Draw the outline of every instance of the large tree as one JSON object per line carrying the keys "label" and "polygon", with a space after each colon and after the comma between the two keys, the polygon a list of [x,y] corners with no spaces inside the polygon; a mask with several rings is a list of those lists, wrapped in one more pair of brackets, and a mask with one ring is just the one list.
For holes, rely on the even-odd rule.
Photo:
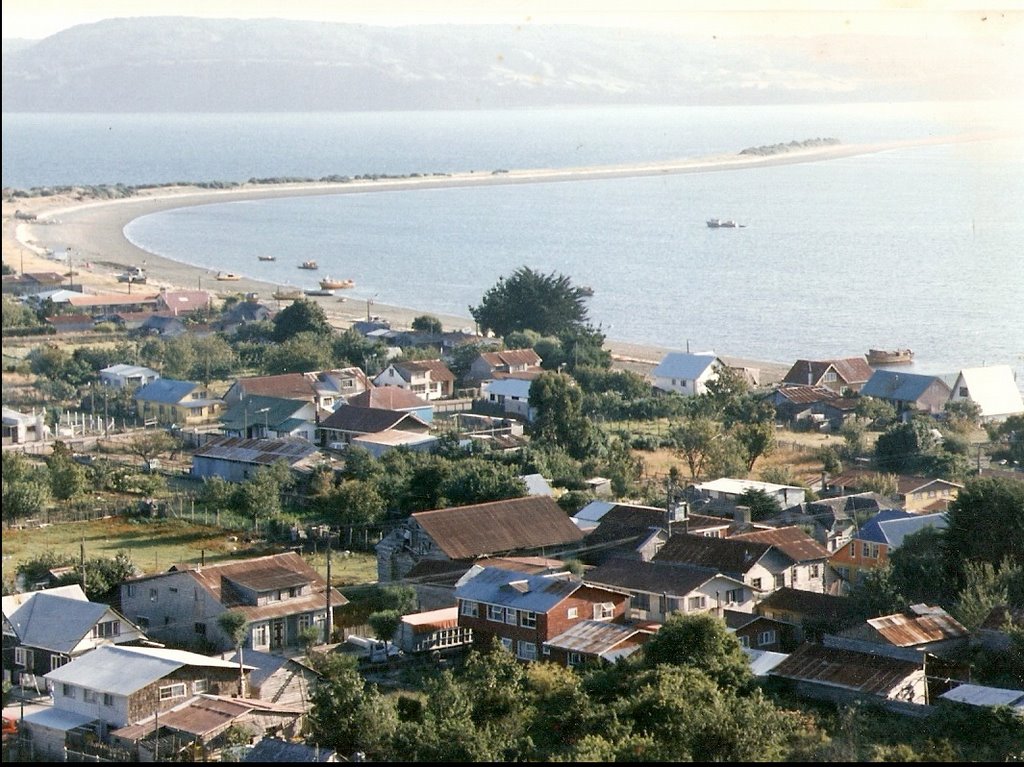
{"label": "large tree", "polygon": [[977,477],[968,480],[956,499],[951,503],[947,512],[948,526],[943,537],[943,551],[949,569],[963,577],[964,563],[969,560],[998,565],[1006,558],[1024,564],[1024,483],[1002,478]]}
{"label": "large tree", "polygon": [[585,302],[590,293],[586,288],[573,285],[569,277],[557,273],[543,274],[523,265],[508,277],[501,277],[496,284],[485,293],[479,305],[469,309],[481,332],[493,331],[497,336],[505,336],[516,331],[533,330],[545,336],[556,336],[572,330],[584,328],[589,321]]}
{"label": "large tree", "polygon": [[321,335],[328,335],[332,332],[323,309],[318,303],[301,298],[279,312],[273,319],[274,324],[273,341],[280,342],[287,340],[300,333],[311,332]]}
{"label": "large tree", "polygon": [[532,426],[532,438],[539,445],[563,449],[576,459],[588,458],[601,442],[596,426],[583,414],[582,407],[583,393],[570,376],[556,372],[545,372],[532,382],[529,394],[529,405],[536,413]]}
{"label": "large tree", "polygon": [[748,687],[753,679],[749,661],[734,634],[730,634],[723,620],[710,613],[685,614],[675,613],[670,616],[655,635],[643,647],[643,657],[645,664],[652,667],[667,664],[690,667],[700,671],[716,682],[718,686],[736,690]]}

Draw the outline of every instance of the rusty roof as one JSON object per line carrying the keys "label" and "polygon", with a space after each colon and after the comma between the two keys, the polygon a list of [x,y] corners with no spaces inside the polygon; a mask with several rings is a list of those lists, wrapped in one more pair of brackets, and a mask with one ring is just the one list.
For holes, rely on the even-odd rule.
{"label": "rusty roof", "polygon": [[591,547],[604,544],[631,544],[649,536],[652,528],[664,529],[667,522],[667,511],[658,508],[616,504],[601,516],[597,526],[587,536],[587,546]]}
{"label": "rusty roof", "polygon": [[[633,591],[668,594],[675,596],[684,596],[720,575],[715,569],[673,562],[639,561],[622,557],[610,559],[583,575],[585,582]],[[739,587],[743,586],[742,582],[730,577]]]}
{"label": "rusty roof", "polygon": [[867,382],[873,373],[873,369],[869,366],[865,357],[846,358],[819,360],[798,360],[791,368],[784,378],[782,383],[789,383],[801,385],[814,385],[819,384],[824,375],[830,368],[834,370],[839,378],[847,384],[862,384]]}
{"label": "rusty roof", "polygon": [[559,546],[580,541],[584,535],[564,511],[551,497],[542,495],[517,498],[481,504],[414,513],[412,517],[426,532],[450,559],[466,559],[509,552]]}
{"label": "rusty roof", "polygon": [[966,636],[968,632],[966,628],[941,608],[922,604],[909,606],[908,611],[870,619],[866,621],[889,643],[898,647],[911,647],[938,641]]}
{"label": "rusty roof", "polygon": [[[228,698],[214,695],[201,694],[157,716],[160,727],[187,733],[202,738],[208,738],[227,728],[236,718],[254,711],[258,711],[287,716],[300,716],[303,712],[299,709],[253,699]],[[142,740],[154,732],[154,716],[140,722],[114,730],[111,734],[123,740]]]}
{"label": "rusty roof", "polygon": [[307,440],[299,438],[273,439],[257,439],[237,437],[216,437],[203,445],[193,455],[197,457],[204,457],[260,465],[269,465],[278,460],[285,460],[289,465],[293,465],[318,452],[316,447]]}
{"label": "rusty roof", "polygon": [[528,348],[520,349],[489,352],[483,352],[479,355],[492,367],[506,366],[511,368],[520,366],[535,367],[541,365],[541,359],[534,349]]}
{"label": "rusty roof", "polygon": [[836,399],[840,396],[834,391],[826,387],[795,384],[788,384],[776,389],[777,395],[795,404],[811,404],[823,401]]}
{"label": "rusty roof", "polygon": [[235,573],[230,577],[233,582],[258,592],[300,586],[309,582],[309,576],[305,573],[297,572],[292,568],[274,563],[268,565]]}
{"label": "rusty roof", "polygon": [[430,403],[408,390],[397,386],[381,386],[367,389],[360,393],[347,398],[346,402],[349,406],[364,408],[372,408],[396,411],[431,407]]}
{"label": "rusty roof", "polygon": [[789,655],[771,671],[771,675],[885,696],[916,672],[924,673],[922,666],[914,662],[854,651],[826,647],[812,643],[805,643]]}
{"label": "rusty roof", "polygon": [[393,429],[410,432],[422,433],[429,430],[429,425],[414,413],[403,410],[395,410],[372,407],[360,407],[344,404],[320,423],[320,428],[365,434],[374,434]]}
{"label": "rusty roof", "polygon": [[759,612],[776,610],[832,619],[842,620],[856,615],[857,610],[852,601],[847,597],[807,591],[790,587],[782,587],[771,593],[755,607]]}
{"label": "rusty roof", "polygon": [[724,574],[735,575],[747,572],[755,563],[770,551],[771,545],[755,541],[745,541],[732,538],[723,539],[691,534],[674,534],[652,559],[657,562],[676,562],[716,569]]}
{"label": "rusty roof", "polygon": [[625,657],[639,649],[654,632],[632,625],[617,624],[604,621],[584,620],[572,626],[561,634],[545,642],[545,645],[569,652],[574,652],[613,660],[619,657]]}
{"label": "rusty roof", "polygon": [[236,384],[244,394],[268,396],[290,399],[301,399],[307,401],[312,401],[316,393],[312,382],[303,373],[289,373],[276,375],[243,378],[237,379]]}
{"label": "rusty roof", "polygon": [[458,610],[455,606],[435,610],[407,615],[403,616],[401,620],[410,626],[414,634],[420,634],[457,627],[458,623]]}
{"label": "rusty roof", "polygon": [[436,381],[440,381],[447,380],[454,381],[454,375],[446,364],[440,360],[412,360],[392,363],[394,367],[398,372],[419,373],[425,373],[429,372],[431,380]]}
{"label": "rusty roof", "polygon": [[732,540],[747,540],[770,544],[789,556],[795,562],[800,563],[828,559],[831,553],[800,528],[795,526],[788,526],[780,528],[741,533],[732,536]]}

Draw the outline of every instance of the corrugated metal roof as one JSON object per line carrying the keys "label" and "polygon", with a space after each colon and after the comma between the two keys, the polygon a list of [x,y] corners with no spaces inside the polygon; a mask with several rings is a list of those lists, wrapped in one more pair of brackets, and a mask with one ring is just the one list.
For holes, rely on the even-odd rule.
{"label": "corrugated metal roof", "polygon": [[759,560],[769,552],[771,546],[763,543],[730,539],[724,539],[687,534],[674,534],[654,556],[652,561],[661,562],[677,562],[713,568],[726,574],[735,575],[745,573]]}
{"label": "corrugated metal roof", "polygon": [[419,634],[456,627],[458,623],[458,608],[453,606],[430,611],[411,614],[402,617],[402,622],[411,626],[414,634]]}
{"label": "corrugated metal roof", "polygon": [[110,609],[107,605],[41,592],[8,617],[22,644],[59,653],[68,654],[74,649]]}
{"label": "corrugated metal roof", "polygon": [[732,536],[732,540],[750,540],[770,544],[789,556],[794,562],[801,563],[828,559],[831,553],[797,526],[788,526],[782,528],[742,533]]}
{"label": "corrugated metal roof", "polygon": [[425,408],[432,408],[431,404],[409,390],[394,386],[384,386],[380,387],[374,387],[346,399],[347,404],[354,407],[375,408],[400,411]]}
{"label": "corrugated metal roof", "polygon": [[838,399],[839,395],[834,391],[825,387],[793,384],[787,384],[776,390],[777,397],[785,399],[794,404],[811,404],[823,401]]}
{"label": "corrugated metal roof", "polygon": [[551,497],[540,495],[512,499],[468,506],[413,513],[411,518],[421,526],[447,556],[453,559],[469,559],[486,555],[564,545],[581,541],[584,535]]}
{"label": "corrugated metal roof", "polygon": [[307,440],[298,438],[276,439],[253,439],[237,437],[218,437],[209,441],[195,452],[193,456],[260,465],[269,465],[278,460],[286,460],[291,466],[317,452],[317,448]]}
{"label": "corrugated metal roof", "polygon": [[499,568],[486,567],[456,589],[456,598],[510,607],[540,613],[545,613],[583,587],[585,583],[573,577],[524,574]]}
{"label": "corrugated metal roof", "polygon": [[300,586],[309,582],[308,574],[298,572],[294,569],[273,561],[263,565],[235,572],[228,576],[232,581],[243,586],[259,592]]}
{"label": "corrugated metal roof", "polygon": [[924,605],[912,605],[906,612],[873,618],[866,622],[891,644],[900,647],[909,647],[968,635],[967,629],[941,608]]}
{"label": "corrugated metal roof", "polygon": [[882,399],[906,402],[914,402],[924,394],[932,385],[937,383],[944,390],[947,397],[950,391],[949,387],[940,377],[889,370],[877,369],[860,391],[862,396],[870,396]]}
{"label": "corrugated metal roof", "polygon": [[623,558],[614,558],[585,573],[584,580],[588,583],[603,585],[614,588],[668,594],[674,596],[684,596],[716,577],[728,578],[738,587],[742,587],[742,581],[726,576],[722,576],[714,569],[670,562],[646,562]]}
{"label": "corrugated metal roof", "polygon": [[303,373],[288,373],[276,375],[242,378],[237,380],[235,386],[244,396],[262,396],[309,401],[313,401],[316,393],[313,384]]}
{"label": "corrugated metal roof", "polygon": [[715,363],[721,364],[719,358],[712,354],[690,354],[673,352],[666,355],[651,373],[653,377],[668,378],[697,379]]}
{"label": "corrugated metal roof", "polygon": [[833,368],[842,381],[848,384],[863,384],[869,380],[873,371],[864,357],[847,358],[822,360],[799,360],[792,366],[783,379],[783,383],[810,385],[818,384],[829,368]]}
{"label": "corrugated metal roof", "polygon": [[497,351],[493,352],[483,352],[479,355],[492,367],[506,366],[511,368],[524,366],[529,367],[539,366],[542,360],[534,349],[521,349]]}
{"label": "corrugated metal roof", "polygon": [[429,430],[429,425],[414,413],[406,410],[393,410],[371,407],[360,407],[342,404],[330,416],[321,422],[320,428],[367,434],[372,434],[391,429],[399,429],[420,433]]}
{"label": "corrugated metal roof", "polygon": [[991,687],[969,684],[962,684],[938,696],[943,699],[978,706],[1007,706],[1014,710],[1020,715],[1024,715],[1024,690]]}
{"label": "corrugated metal roof", "polygon": [[807,643],[799,647],[771,671],[771,675],[854,690],[866,693],[885,696],[915,673],[924,673],[921,665],[913,662],[895,659],[884,656],[826,647],[817,644]]}
{"label": "corrugated metal roof", "polygon": [[177,404],[201,385],[197,382],[185,381],[163,378],[159,378],[145,385],[136,391],[134,397],[141,400],[169,404]]}
{"label": "corrugated metal roof", "polygon": [[604,621],[584,620],[572,626],[561,634],[545,642],[545,645],[562,650],[611,659],[628,656],[640,648],[654,632],[644,631],[636,626],[613,623]]}

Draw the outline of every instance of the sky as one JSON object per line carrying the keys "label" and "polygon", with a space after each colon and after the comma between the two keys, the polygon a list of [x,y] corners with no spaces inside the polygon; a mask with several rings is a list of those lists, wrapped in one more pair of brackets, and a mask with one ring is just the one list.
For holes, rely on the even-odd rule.
{"label": "sky", "polygon": [[910,33],[933,36],[1012,36],[1024,41],[1024,0],[981,3],[975,0],[838,0],[826,4],[820,0],[554,0],[2,0],[3,38],[41,39],[69,27],[110,18],[149,16],[191,16],[213,18],[274,18],[383,25],[427,23],[491,23],[534,24],[562,23],[667,28],[676,27],[722,35],[755,33],[789,35],[861,33],[868,34]]}

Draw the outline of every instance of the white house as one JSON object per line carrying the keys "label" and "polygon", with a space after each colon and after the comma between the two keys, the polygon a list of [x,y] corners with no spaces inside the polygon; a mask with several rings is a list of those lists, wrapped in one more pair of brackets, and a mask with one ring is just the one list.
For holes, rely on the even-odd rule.
{"label": "white house", "polygon": [[99,380],[101,384],[116,388],[141,387],[161,377],[158,372],[147,367],[127,364],[115,364],[99,371]]}
{"label": "white house", "polygon": [[966,368],[961,370],[952,388],[951,403],[970,399],[980,407],[982,421],[1001,421],[1010,416],[1024,413],[1024,400],[1009,364],[982,367]]}
{"label": "white house", "polygon": [[497,379],[483,382],[481,388],[482,395],[489,402],[501,407],[503,412],[521,417],[531,422],[536,410],[529,407],[529,394],[533,379],[510,378]]}
{"label": "white house", "polygon": [[673,352],[667,355],[652,371],[655,388],[668,392],[674,392],[687,396],[694,396],[707,392],[707,383],[717,378],[718,372],[725,364],[713,353],[690,354]]}
{"label": "white house", "polygon": [[745,479],[722,478],[695,485],[695,487],[704,496],[715,499],[723,499],[734,503],[738,497],[749,490],[761,490],[777,500],[783,509],[805,502],[805,489],[801,487],[784,485]]}

